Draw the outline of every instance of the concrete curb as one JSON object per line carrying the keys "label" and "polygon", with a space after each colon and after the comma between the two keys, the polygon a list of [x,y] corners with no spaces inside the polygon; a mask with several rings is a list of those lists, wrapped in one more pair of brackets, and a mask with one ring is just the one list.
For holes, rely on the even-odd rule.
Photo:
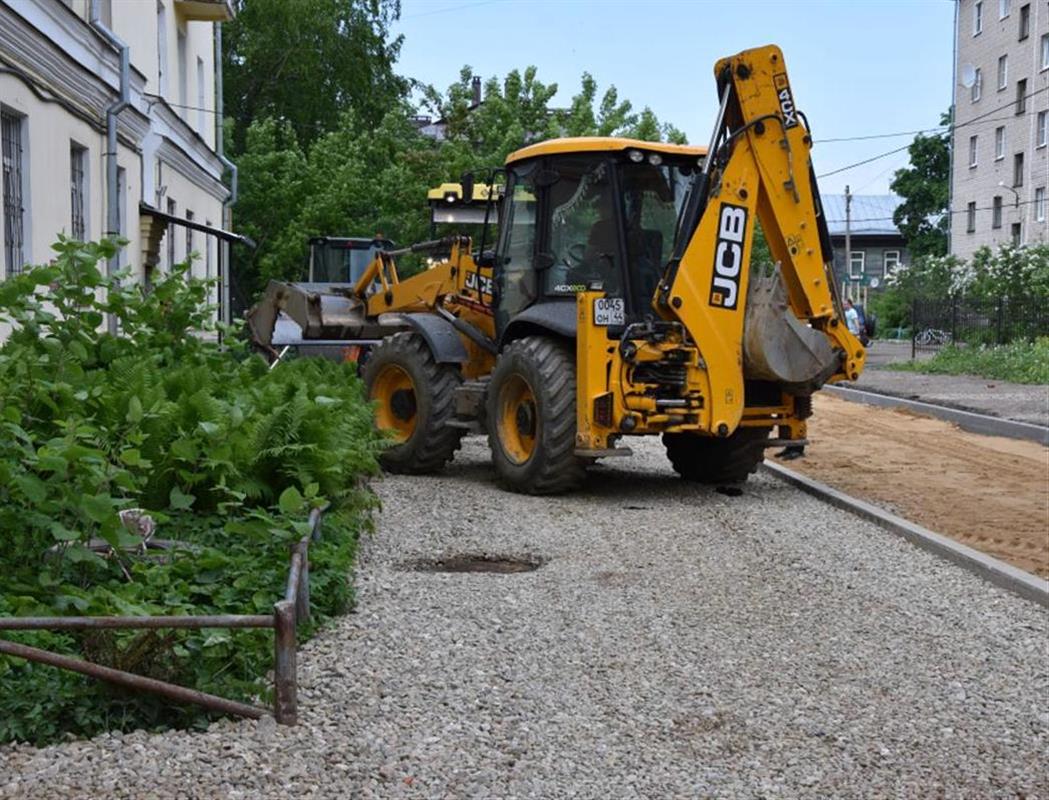
{"label": "concrete curb", "polygon": [[964,430],[980,434],[1027,440],[1049,446],[1049,427],[960,410],[945,406],[841,386],[824,386],[822,390],[834,396],[851,401],[877,406],[893,408],[903,408],[956,424]]}
{"label": "concrete curb", "polygon": [[865,501],[852,497],[838,490],[778,465],[766,462],[761,465],[763,471],[825,502],[854,514],[906,539],[919,547],[949,560],[998,586],[1049,609],[1049,582],[972,548],[902,518]]}

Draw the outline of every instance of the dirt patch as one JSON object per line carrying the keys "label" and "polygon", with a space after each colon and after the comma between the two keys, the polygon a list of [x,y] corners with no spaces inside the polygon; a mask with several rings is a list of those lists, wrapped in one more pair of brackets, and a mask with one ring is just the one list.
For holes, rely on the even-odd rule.
{"label": "dirt patch", "polygon": [[457,555],[442,559],[432,560],[420,560],[409,563],[407,567],[413,571],[457,573],[483,573],[510,574],[534,571],[543,565],[540,559],[505,558],[482,555]]}
{"label": "dirt patch", "polygon": [[1042,577],[1049,577],[1049,449],[1037,443],[966,433],[946,421],[854,403],[826,395],[817,395],[805,458],[787,462],[787,467],[888,509],[904,517]]}

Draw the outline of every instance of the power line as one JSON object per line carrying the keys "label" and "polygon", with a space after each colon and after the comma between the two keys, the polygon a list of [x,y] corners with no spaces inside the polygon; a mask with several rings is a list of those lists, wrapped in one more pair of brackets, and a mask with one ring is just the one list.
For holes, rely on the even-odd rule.
{"label": "power line", "polygon": [[834,138],[818,139],[813,140],[813,144],[859,141],[876,139],[891,138],[907,135],[914,135],[940,131],[944,131],[950,126],[939,126],[932,128],[886,133]]}
{"label": "power line", "polygon": [[827,177],[846,171],[853,169],[857,167],[906,150],[910,147],[910,144],[900,147],[845,166],[829,172],[818,175],[817,178],[821,179]]}
{"label": "power line", "polygon": [[[894,217],[869,217],[867,218],[850,218],[848,221],[852,223],[861,222],[894,221]],[[959,214],[968,214],[971,209],[965,208],[951,211],[947,210],[930,214],[930,217]],[[1031,205],[1040,202],[1037,200],[1021,200],[1010,205],[1015,208],[1022,205]],[[994,210],[996,206],[991,206],[975,207],[972,211],[990,210]],[[845,223],[846,219],[829,220],[828,218],[827,223]],[[1001,207],[1003,211],[1011,206],[1004,204]]]}

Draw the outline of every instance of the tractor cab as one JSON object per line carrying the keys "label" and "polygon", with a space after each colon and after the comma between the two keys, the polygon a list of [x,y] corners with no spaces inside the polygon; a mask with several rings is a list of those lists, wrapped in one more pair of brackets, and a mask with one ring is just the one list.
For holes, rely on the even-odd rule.
{"label": "tractor cab", "polygon": [[497,328],[501,329],[512,318],[535,304],[571,302],[574,310],[575,294],[588,290],[604,291],[608,299],[601,311],[608,316],[605,324],[614,328],[649,316],[654,292],[673,251],[679,216],[704,159],[706,148],[615,138],[554,139],[519,150],[507,158],[505,195],[499,236],[494,257],[498,301]]}
{"label": "tractor cab", "polygon": [[328,236],[314,237],[309,240],[309,283],[355,284],[379,251],[393,249],[394,243],[380,236],[373,238],[332,237]]}

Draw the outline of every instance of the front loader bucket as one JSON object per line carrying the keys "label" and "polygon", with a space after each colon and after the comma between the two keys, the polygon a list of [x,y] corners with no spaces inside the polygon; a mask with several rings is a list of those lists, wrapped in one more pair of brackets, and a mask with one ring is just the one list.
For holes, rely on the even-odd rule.
{"label": "front loader bucket", "polygon": [[799,320],[790,307],[785,286],[778,265],[770,276],[752,276],[749,286],[744,324],[744,367],[746,377],[785,384],[788,389],[800,393],[808,393],[820,387],[839,368],[839,359],[824,334]]}

